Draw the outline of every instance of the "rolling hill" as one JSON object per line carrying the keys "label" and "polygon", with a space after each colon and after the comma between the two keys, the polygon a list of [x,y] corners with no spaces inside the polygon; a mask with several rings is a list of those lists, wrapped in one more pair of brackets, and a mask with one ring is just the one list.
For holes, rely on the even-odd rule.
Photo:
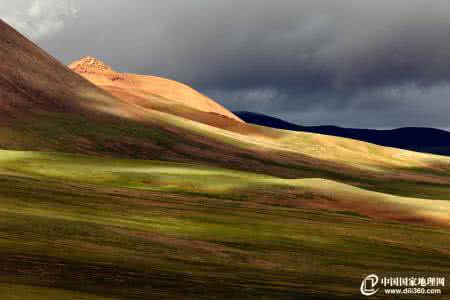
{"label": "rolling hill", "polygon": [[239,118],[213,100],[210,99],[186,85],[175,81],[160,77],[121,73],[114,70],[103,62],[95,58],[88,56],[70,64],[69,68],[96,85],[127,102],[135,104],[143,107],[170,113],[198,121],[202,121],[207,122],[212,119],[220,117],[232,120],[238,122],[243,122]]}
{"label": "rolling hill", "polygon": [[381,194],[322,179],[283,179],[264,175],[198,165],[153,161],[103,158],[59,153],[0,151],[0,256],[0,294],[3,299],[132,299],[152,298],[169,299],[299,299],[358,299],[360,279],[368,271],[383,275],[398,270],[444,274],[449,270],[449,201],[423,200]]}
{"label": "rolling hill", "polygon": [[407,127],[388,130],[364,129],[346,128],[335,126],[303,126],[290,123],[277,118],[258,113],[241,111],[234,113],[248,123],[280,129],[316,133],[353,139],[367,142],[379,145],[415,151],[450,156],[450,132],[441,129],[417,127]]}
{"label": "rolling hill", "polygon": [[67,68],[5,23],[0,23],[0,299],[338,299],[360,299],[359,287],[367,272],[385,274],[393,271],[402,272],[445,274],[449,273],[450,158],[395,149],[339,137],[275,129],[247,124],[221,106],[190,88],[165,79],[118,73],[100,61],[89,57]]}

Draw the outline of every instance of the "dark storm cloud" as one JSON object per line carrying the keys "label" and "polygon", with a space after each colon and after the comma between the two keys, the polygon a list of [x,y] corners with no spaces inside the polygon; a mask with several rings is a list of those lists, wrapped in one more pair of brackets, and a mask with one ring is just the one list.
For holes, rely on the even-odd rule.
{"label": "dark storm cloud", "polygon": [[336,124],[352,126],[387,127],[414,125],[450,127],[447,113],[450,109],[450,40],[448,36],[450,29],[450,1],[444,0],[352,0],[276,1],[254,0],[230,1],[173,0],[157,1],[90,1],[86,0],[70,1],[19,0],[15,5],[0,0],[0,16],[14,23],[46,49],[66,63],[85,55],[97,56],[119,70],[166,76],[191,84],[233,109],[243,109],[274,114],[305,124]]}

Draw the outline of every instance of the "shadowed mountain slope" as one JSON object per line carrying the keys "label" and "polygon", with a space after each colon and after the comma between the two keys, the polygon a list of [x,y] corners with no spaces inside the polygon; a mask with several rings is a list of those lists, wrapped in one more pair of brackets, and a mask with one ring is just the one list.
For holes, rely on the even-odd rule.
{"label": "shadowed mountain slope", "polygon": [[348,138],[367,142],[379,145],[427,153],[446,155],[450,155],[450,132],[438,129],[417,127],[408,127],[389,130],[364,129],[346,128],[334,126],[303,126],[290,123],[283,120],[262,114],[251,112],[242,111],[234,113],[240,117],[240,118],[249,123],[268,127],[287,130],[308,132]]}
{"label": "shadowed mountain slope", "polygon": [[100,114],[105,113],[127,117],[131,116],[132,110],[119,101],[74,73],[24,37],[0,19],[0,38],[1,42],[0,53],[0,95],[1,99],[0,110],[3,114],[2,119],[9,117],[31,116],[37,113],[65,113]]}

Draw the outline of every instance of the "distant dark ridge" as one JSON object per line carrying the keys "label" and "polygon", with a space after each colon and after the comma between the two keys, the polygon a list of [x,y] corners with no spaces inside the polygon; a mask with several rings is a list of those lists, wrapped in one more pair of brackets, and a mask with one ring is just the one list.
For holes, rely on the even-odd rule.
{"label": "distant dark ridge", "polygon": [[243,120],[249,123],[274,128],[287,130],[308,132],[349,138],[379,145],[427,153],[430,153],[450,156],[450,132],[441,129],[418,127],[407,127],[389,130],[363,129],[346,128],[334,126],[304,126],[293,124],[277,118],[258,113],[243,111],[233,112]]}

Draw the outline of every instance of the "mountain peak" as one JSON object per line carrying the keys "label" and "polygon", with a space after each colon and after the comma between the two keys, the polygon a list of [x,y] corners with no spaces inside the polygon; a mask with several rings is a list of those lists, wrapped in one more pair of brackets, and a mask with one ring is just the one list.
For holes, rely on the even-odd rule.
{"label": "mountain peak", "polygon": [[102,61],[94,57],[88,56],[86,56],[80,59],[81,60],[76,61],[69,65],[69,68],[80,73],[84,73],[94,71],[113,71],[113,69]]}

